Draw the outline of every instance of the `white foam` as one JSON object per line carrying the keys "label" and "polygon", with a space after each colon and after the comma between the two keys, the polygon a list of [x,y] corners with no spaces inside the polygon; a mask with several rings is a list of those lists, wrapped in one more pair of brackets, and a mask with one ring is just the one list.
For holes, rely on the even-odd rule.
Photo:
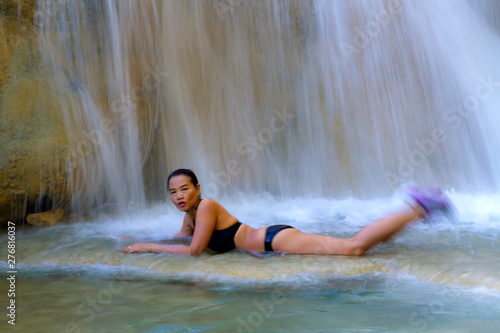
{"label": "white foam", "polygon": [[[311,198],[296,198],[285,200],[279,200],[268,195],[258,197],[254,196],[240,196],[234,199],[225,199],[220,201],[228,211],[241,221],[255,228],[277,224],[289,224],[303,231],[313,233],[345,233],[352,234],[373,221],[391,212],[399,210],[405,207],[403,199],[396,195],[392,197],[369,200],[362,200],[351,197],[343,199]],[[182,223],[183,215],[169,201],[149,208],[139,213],[117,218],[99,218],[92,222],[81,222],[73,225],[73,232],[80,237],[88,237],[99,236],[120,239],[126,238],[137,239],[143,238],[152,239],[162,239],[174,237],[180,229]],[[500,193],[486,193],[474,194],[451,192],[449,194],[458,210],[458,229],[481,232],[493,229],[500,232]],[[444,221],[431,226],[423,224],[416,224],[411,227],[431,232],[456,228],[449,223]]]}

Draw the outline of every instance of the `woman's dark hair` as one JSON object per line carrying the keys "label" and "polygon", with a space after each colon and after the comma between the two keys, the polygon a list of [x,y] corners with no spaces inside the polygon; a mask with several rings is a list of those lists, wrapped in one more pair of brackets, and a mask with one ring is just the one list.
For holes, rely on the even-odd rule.
{"label": "woman's dark hair", "polygon": [[193,185],[194,186],[198,185],[198,181],[197,177],[193,171],[189,169],[177,169],[170,174],[167,180],[167,187],[169,190],[169,183],[171,178],[176,176],[183,175],[184,175],[190,178],[190,180]]}

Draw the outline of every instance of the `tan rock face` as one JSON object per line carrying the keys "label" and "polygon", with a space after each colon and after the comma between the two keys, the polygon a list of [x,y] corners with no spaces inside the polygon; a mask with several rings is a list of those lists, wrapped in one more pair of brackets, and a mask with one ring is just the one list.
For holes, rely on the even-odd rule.
{"label": "tan rock face", "polygon": [[49,82],[50,77],[41,59],[38,46],[37,31],[33,24],[33,16],[35,12],[36,1],[12,1],[2,0],[0,16],[0,226],[5,225],[8,220],[12,221],[24,218],[30,209],[34,209],[36,201],[43,197],[48,197],[53,204],[62,206],[68,199],[62,151],[67,144],[67,139],[59,106],[51,90]]}
{"label": "tan rock face", "polygon": [[[118,172],[104,172],[97,151],[105,145],[89,141],[91,134],[98,132],[114,147],[113,134],[118,140],[132,122],[130,118],[125,122],[130,108],[127,101],[127,112],[117,112],[112,109],[115,102],[124,107],[123,95],[117,93],[119,84],[107,91],[110,80],[103,75],[114,76],[99,66],[89,66],[88,77],[93,83],[93,96],[101,111],[102,120],[116,120],[112,125],[85,125],[78,113],[69,106],[67,101],[78,101],[78,83],[71,81],[75,87],[60,95],[51,88],[56,75],[65,77],[68,71],[63,70],[56,74],[43,63],[39,46],[39,28],[45,27],[48,31],[44,36],[56,36],[53,49],[64,51],[65,34],[54,34],[47,21],[67,1],[53,0],[39,1],[27,0],[0,0],[0,226],[8,221],[21,220],[28,214],[66,205],[71,200],[91,206],[103,199],[120,203],[134,197],[136,192],[125,186],[124,200],[113,190],[102,185],[109,175],[144,167],[145,186],[153,199],[163,199],[166,185],[160,181],[171,167],[166,162],[170,159],[169,148],[150,144],[155,140],[170,142],[173,137],[182,137],[184,126],[176,121],[178,114],[191,109],[187,117],[198,117],[215,145],[207,144],[204,148],[211,149],[227,140],[223,132],[214,134],[212,129],[227,121],[225,112],[205,113],[208,104],[212,110],[235,110],[240,108],[239,98],[246,96],[246,85],[242,85],[237,98],[213,97],[212,87],[215,81],[224,90],[230,80],[220,79],[240,72],[236,68],[240,62],[234,61],[234,68],[227,70],[222,54],[231,52],[231,45],[226,45],[230,33],[222,23],[238,11],[245,12],[245,2],[231,2],[229,8],[221,2],[193,5],[174,2],[170,4],[191,21],[197,16],[188,11],[196,7],[204,10],[206,18],[194,25],[186,24],[185,28],[206,30],[203,47],[199,47],[198,38],[191,38],[189,33],[181,31],[176,45],[167,56],[171,65],[168,70],[156,65],[157,56],[163,52],[159,45],[148,49],[150,43],[141,43],[142,38],[151,31],[162,38],[160,28],[135,14],[130,17],[132,21],[123,34],[131,44],[126,52],[133,59],[128,62],[132,93],[125,101],[131,100],[135,104],[133,117],[141,137],[138,143],[141,148],[138,160],[151,153],[144,166],[117,168]],[[263,68],[268,61],[264,47],[259,43],[243,43],[242,54],[249,51],[251,64],[248,68],[254,86],[265,85],[256,96],[256,109],[263,110],[269,105],[291,105],[294,98],[286,86],[277,87]],[[310,2],[296,1],[292,6],[297,18],[290,27],[294,35],[286,42],[294,47],[303,43],[304,17],[310,10]],[[89,24],[86,31],[73,34],[70,38],[77,38],[90,57],[96,55],[97,63],[106,63],[99,56],[109,45],[109,41],[99,45],[93,37],[93,27]],[[157,98],[156,85],[166,87],[170,77],[182,78],[167,97]],[[266,22],[267,8],[264,2],[252,2],[259,21]],[[72,61],[55,52],[52,59],[64,69],[72,67]],[[254,19],[249,17],[250,35],[257,36],[266,26],[252,23]],[[288,68],[298,68],[301,59],[287,55],[285,60]],[[141,5],[141,9],[152,15],[156,6]],[[224,148],[216,148],[213,155],[222,157]],[[91,21],[99,16],[86,12],[85,18]],[[232,121],[242,123],[247,117],[234,117]],[[172,28],[179,29],[178,24],[172,21]],[[178,161],[179,155],[175,154],[171,160]],[[50,203],[44,206],[36,203],[41,201]],[[258,133],[262,127],[257,127],[252,133]],[[232,142],[238,142],[242,139],[237,136]],[[86,6],[85,10],[92,10],[93,6]],[[282,102],[283,96],[291,99]],[[172,109],[167,116],[167,107]],[[226,100],[232,101],[228,106]]]}
{"label": "tan rock face", "polygon": [[28,214],[26,218],[27,222],[33,225],[40,227],[52,226],[60,222],[63,216],[64,210],[62,209],[55,209],[55,210],[47,212]]}

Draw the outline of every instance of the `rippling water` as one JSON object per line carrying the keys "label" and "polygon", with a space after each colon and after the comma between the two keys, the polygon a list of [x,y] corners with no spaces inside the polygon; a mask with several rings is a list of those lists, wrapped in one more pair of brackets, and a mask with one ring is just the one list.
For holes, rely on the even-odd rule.
{"label": "rippling water", "polygon": [[[217,255],[205,253],[198,257],[151,254],[124,255],[119,250],[135,240],[165,242],[188,242],[172,239],[180,227],[182,216],[168,203],[148,208],[120,220],[104,217],[99,219],[42,229],[24,229],[17,232],[17,325],[8,331],[37,332],[326,332],[334,331],[395,332],[495,332],[500,322],[500,262],[499,258],[500,211],[496,204],[499,198],[498,194],[473,195],[450,192],[459,210],[458,224],[440,218],[432,224],[415,223],[387,243],[378,246],[362,257],[298,255],[259,255],[238,251]],[[403,201],[397,196],[369,201],[347,198],[342,200],[300,199],[281,201],[271,198],[242,198],[223,201],[229,211],[246,223],[258,227],[278,222],[291,224],[305,231],[347,238],[372,220],[404,205]],[[0,264],[3,282],[8,265],[3,260]],[[0,247],[5,249],[7,241],[5,237],[0,240]],[[7,284],[3,283],[1,293],[5,296]],[[0,327],[8,327],[4,319]]]}
{"label": "rippling water", "polygon": [[[75,212],[115,208],[114,214],[44,229],[17,228],[16,239],[17,282],[16,286],[17,326],[9,326],[5,317],[0,322],[0,331],[39,332],[324,332],[336,331],[393,332],[495,332],[500,325],[499,239],[500,229],[500,194],[485,191],[498,191],[500,170],[498,125],[500,40],[498,34],[498,4],[494,1],[291,1],[279,0],[257,1],[52,1],[38,0],[41,18],[39,34],[42,57],[52,75],[53,99],[59,101],[68,136],[67,157],[59,161],[66,174],[71,207]],[[183,217],[168,203],[150,207],[145,203],[165,197],[165,175],[177,167],[191,167],[197,172],[205,194],[221,200],[231,213],[254,228],[280,223],[289,224],[304,231],[339,237],[351,237],[363,226],[404,204],[399,196],[382,197],[404,182],[450,186],[463,192],[450,192],[459,210],[458,224],[441,219],[430,225],[417,223],[360,258],[333,256],[259,255],[238,251],[217,255],[205,253],[197,257],[151,254],[124,255],[119,250],[135,241],[188,242],[174,239]],[[0,261],[2,303],[7,291],[7,261]],[[0,248],[6,256],[7,237],[0,238]],[[349,192],[357,198],[339,198]]]}

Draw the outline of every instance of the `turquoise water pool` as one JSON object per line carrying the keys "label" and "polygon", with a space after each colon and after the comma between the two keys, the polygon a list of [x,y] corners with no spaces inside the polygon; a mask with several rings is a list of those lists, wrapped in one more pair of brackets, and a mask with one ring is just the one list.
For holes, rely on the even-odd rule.
{"label": "turquoise water pool", "polygon": [[[103,217],[99,219],[42,229],[21,229],[16,234],[16,326],[8,325],[5,316],[0,325],[1,331],[24,332],[495,332],[500,323],[499,236],[494,205],[488,206],[484,197],[472,201],[468,196],[455,194],[453,198],[459,207],[464,199],[472,205],[459,209],[459,222],[455,225],[443,220],[430,225],[417,222],[388,242],[378,246],[362,257],[299,255],[260,255],[239,251],[216,255],[205,253],[198,257],[149,254],[124,255],[119,250],[138,238],[161,242],[180,242],[172,239],[180,224],[179,214],[166,204],[144,210],[138,215],[120,218]],[[395,198],[374,201],[346,200],[324,200],[314,203],[306,200],[274,201],[265,209],[255,210],[256,202],[225,202],[226,206],[243,220],[256,226],[270,224],[278,220],[291,224],[303,230],[341,237],[349,236],[369,221],[394,207]],[[7,304],[7,262],[0,262],[2,300]],[[0,239],[0,247],[7,248],[7,237]],[[318,206],[331,207],[321,211]]]}

